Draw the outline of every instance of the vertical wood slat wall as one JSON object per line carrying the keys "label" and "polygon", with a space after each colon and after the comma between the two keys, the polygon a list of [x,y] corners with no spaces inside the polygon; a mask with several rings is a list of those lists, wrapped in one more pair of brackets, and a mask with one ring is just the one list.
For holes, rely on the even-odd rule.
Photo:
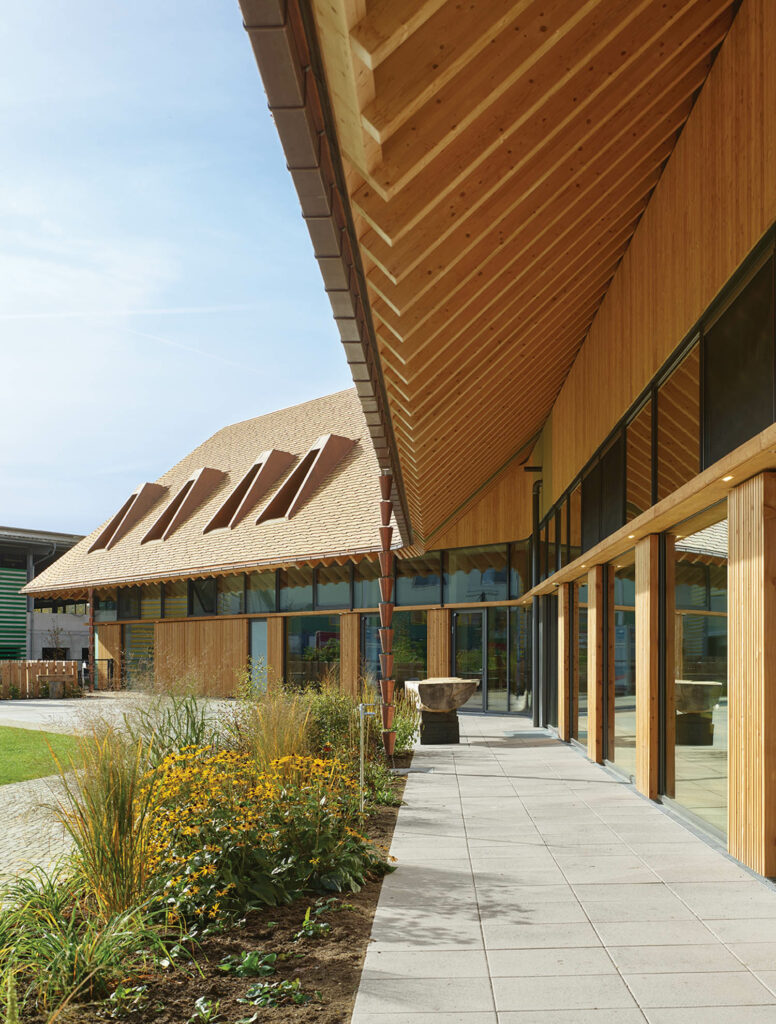
{"label": "vertical wood slat wall", "polygon": [[122,627],[120,623],[109,623],[105,622],[96,624],[96,629],[98,649],[98,684],[100,689],[106,689],[111,685],[108,676],[108,669],[105,659],[112,659],[114,663],[114,672],[112,684],[116,689],[121,685],[122,673]]}
{"label": "vertical wood slat wall", "polygon": [[427,627],[427,677],[448,677],[451,672],[451,614],[449,609],[443,608],[437,608],[428,610]]}
{"label": "vertical wood slat wall", "polygon": [[675,695],[675,680],[677,676],[677,668],[681,672],[681,644],[677,645],[676,629],[678,620],[675,608],[675,539],[673,535],[667,534],[664,541],[665,545],[665,654],[666,658],[665,671],[665,747],[666,751],[665,764],[665,795],[671,797],[675,796],[675,760],[674,756],[676,728]]}
{"label": "vertical wood slat wall", "polygon": [[659,535],[650,535],[639,541],[635,549],[635,606],[636,672],[636,787],[645,795],[653,799],[658,796],[659,732],[659,646],[657,642],[659,619]]}
{"label": "vertical wood slat wall", "polygon": [[572,584],[562,584],[558,591],[558,696],[558,733],[561,740],[569,741],[571,737],[571,717],[570,713],[572,669],[571,653],[569,640],[570,632],[570,620],[572,612]]}
{"label": "vertical wood slat wall", "polygon": [[246,671],[249,655],[249,624],[247,619],[234,619],[216,620],[208,619],[200,622],[185,620],[156,621],[154,629],[154,663],[157,682],[168,685],[188,680],[213,696],[232,696],[240,678]]}
{"label": "vertical wood slat wall", "polygon": [[588,755],[591,760],[599,763],[603,761],[603,721],[604,675],[603,618],[604,586],[607,566],[596,565],[588,572]]}
{"label": "vertical wood slat wall", "polygon": [[359,694],[360,668],[360,616],[358,612],[340,614],[340,683],[341,689],[357,699]]}
{"label": "vertical wood slat wall", "polygon": [[284,629],[284,619],[280,617],[269,617],[267,621],[267,660],[268,676],[271,681],[283,680],[284,671],[284,646],[285,642]]}
{"label": "vertical wood slat wall", "polygon": [[729,761],[728,844],[730,853],[755,871],[767,876],[776,875],[776,809],[773,790],[776,783],[776,473],[763,473],[732,489],[729,496],[729,678],[728,683]]}

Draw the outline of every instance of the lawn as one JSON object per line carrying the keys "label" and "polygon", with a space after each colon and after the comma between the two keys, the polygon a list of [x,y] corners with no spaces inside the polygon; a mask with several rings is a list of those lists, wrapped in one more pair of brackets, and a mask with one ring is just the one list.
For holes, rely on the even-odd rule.
{"label": "lawn", "polygon": [[28,780],[54,774],[57,770],[52,754],[52,750],[61,760],[76,750],[77,741],[74,737],[46,732],[9,727],[0,727],[0,785]]}

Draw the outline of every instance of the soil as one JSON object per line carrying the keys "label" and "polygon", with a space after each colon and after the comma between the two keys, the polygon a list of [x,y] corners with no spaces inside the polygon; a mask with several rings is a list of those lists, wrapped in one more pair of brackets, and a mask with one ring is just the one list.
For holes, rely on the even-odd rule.
{"label": "soil", "polygon": [[[167,972],[160,970],[125,981],[127,985],[146,984],[149,999],[141,1008],[112,1019],[104,1004],[69,1005],[57,1018],[57,1024],[91,1024],[118,1019],[134,1024],[187,1024],[191,1020],[198,1023],[211,1018],[193,1016],[195,1001],[202,996],[219,1003],[220,1016],[213,1017],[212,1024],[223,1024],[251,1018],[256,1013],[256,1021],[276,1024],[346,1024],[350,1020],[382,882],[382,878],[370,880],[358,894],[333,894],[344,907],[321,913],[318,919],[332,926],[325,936],[295,940],[308,906],[314,907],[319,894],[312,894],[290,905],[249,914],[243,925],[204,940],[196,953],[197,968],[179,968]],[[257,1008],[252,1004],[236,1002],[255,983],[299,979],[302,991],[314,996],[307,1004]],[[239,978],[221,971],[217,965],[227,955],[256,950],[278,954],[274,975],[262,978]],[[380,807],[370,819],[366,833],[380,846],[389,849],[399,807]],[[407,778],[398,776],[395,782],[397,798],[401,798]],[[396,758],[396,767],[407,767],[411,758]]]}

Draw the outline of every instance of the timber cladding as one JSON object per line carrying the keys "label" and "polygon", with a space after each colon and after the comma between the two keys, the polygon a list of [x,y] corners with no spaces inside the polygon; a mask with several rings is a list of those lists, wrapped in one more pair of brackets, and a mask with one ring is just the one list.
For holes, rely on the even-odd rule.
{"label": "timber cladding", "polygon": [[95,628],[97,643],[97,683],[98,689],[103,690],[109,688],[111,681],[109,677],[107,661],[112,659],[114,664],[113,686],[117,688],[121,685],[122,667],[122,627],[120,623],[98,623]]}
{"label": "timber cladding", "polygon": [[191,684],[212,696],[233,696],[238,682],[247,669],[249,653],[249,625],[247,619],[232,619],[222,620],[209,619],[200,621],[159,621],[154,624],[154,662],[157,683],[168,686],[184,683]]}
{"label": "timber cladding", "polygon": [[555,497],[561,493],[700,317],[773,223],[776,209],[776,73],[772,49],[776,31],[776,4],[771,0],[744,0],[679,140],[553,408],[552,477]]}
{"label": "timber cladding", "polygon": [[762,473],[731,490],[729,500],[729,666],[728,670],[729,764],[728,852],[756,871],[767,876],[776,875],[776,808],[773,797],[773,785],[776,778],[776,473]]}

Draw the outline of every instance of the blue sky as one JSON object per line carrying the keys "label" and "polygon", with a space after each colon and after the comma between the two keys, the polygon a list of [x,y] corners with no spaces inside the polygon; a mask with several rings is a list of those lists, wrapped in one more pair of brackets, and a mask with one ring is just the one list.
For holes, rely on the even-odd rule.
{"label": "blue sky", "polygon": [[349,386],[351,381],[236,0],[133,0],[132,4],[76,0],[6,0],[0,22],[0,482],[0,524],[86,533],[116,510],[139,482],[154,479],[221,426]]}

